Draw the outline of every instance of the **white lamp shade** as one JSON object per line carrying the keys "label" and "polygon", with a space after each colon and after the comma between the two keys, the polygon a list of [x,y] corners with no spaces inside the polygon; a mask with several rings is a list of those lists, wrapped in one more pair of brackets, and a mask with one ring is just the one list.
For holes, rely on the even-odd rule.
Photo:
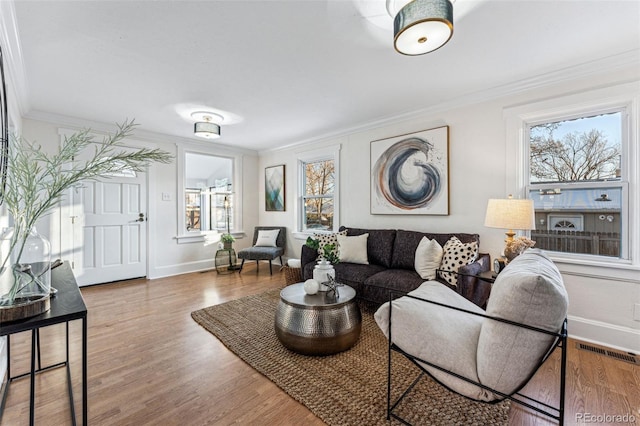
{"label": "white lamp shade", "polygon": [[194,132],[195,136],[196,136],[208,139],[214,139],[220,137],[220,125],[210,122],[196,122],[194,126]]}
{"label": "white lamp shade", "polygon": [[485,226],[495,228],[514,230],[535,230],[535,213],[533,200],[527,199],[513,199],[489,199],[486,212],[485,222]]}
{"label": "white lamp shade", "polygon": [[400,53],[407,55],[421,55],[436,50],[448,42],[453,33],[453,8],[450,0],[413,0],[407,4],[399,11],[394,20],[394,47]]}

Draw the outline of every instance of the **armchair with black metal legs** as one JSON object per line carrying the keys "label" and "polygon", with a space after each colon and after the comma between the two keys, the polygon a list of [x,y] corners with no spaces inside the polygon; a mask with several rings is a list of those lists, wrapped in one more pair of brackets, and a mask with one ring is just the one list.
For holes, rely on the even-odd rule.
{"label": "armchair with black metal legs", "polygon": [[257,272],[259,272],[259,261],[264,260],[269,261],[269,266],[270,274],[272,274],[272,260],[279,258],[281,266],[283,266],[282,255],[284,254],[286,245],[286,227],[260,226],[254,228],[253,246],[238,251],[237,257],[243,260],[240,267],[240,274],[246,260],[256,260]]}
{"label": "armchair with black metal legs", "polygon": [[[425,373],[449,390],[476,401],[493,404],[507,399],[555,420],[562,425],[564,421],[565,381],[567,354],[567,315],[568,297],[559,272],[551,260],[539,249],[527,251],[511,262],[497,278],[492,290],[486,312],[448,288],[436,282],[426,282],[419,288],[402,297],[391,295],[390,301],[379,308],[375,315],[376,322],[389,340],[387,416],[409,424],[393,411]],[[556,349],[560,349],[560,373],[557,405],[536,399],[521,392],[537,371]],[[406,357],[421,370],[421,374],[396,401],[392,401],[392,352],[396,352]]]}

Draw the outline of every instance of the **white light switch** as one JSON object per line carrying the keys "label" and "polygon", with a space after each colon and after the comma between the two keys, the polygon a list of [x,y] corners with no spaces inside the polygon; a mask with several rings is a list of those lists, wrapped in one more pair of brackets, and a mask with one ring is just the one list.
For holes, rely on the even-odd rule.
{"label": "white light switch", "polygon": [[171,194],[166,192],[162,192],[162,201],[171,201]]}

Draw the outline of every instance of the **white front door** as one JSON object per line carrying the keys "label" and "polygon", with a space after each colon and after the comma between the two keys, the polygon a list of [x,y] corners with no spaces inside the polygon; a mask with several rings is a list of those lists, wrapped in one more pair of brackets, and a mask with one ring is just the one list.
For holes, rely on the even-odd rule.
{"label": "white front door", "polygon": [[83,188],[74,189],[71,203],[73,239],[72,267],[79,286],[146,276],[146,233],[147,229],[146,212],[146,177],[144,173],[131,173],[131,175],[117,176],[99,181],[84,182]]}

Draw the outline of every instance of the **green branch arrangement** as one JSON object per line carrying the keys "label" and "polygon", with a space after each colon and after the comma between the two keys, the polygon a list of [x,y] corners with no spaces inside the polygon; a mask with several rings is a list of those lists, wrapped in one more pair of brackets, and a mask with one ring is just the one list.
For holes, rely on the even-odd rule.
{"label": "green branch arrangement", "polygon": [[[19,264],[27,237],[38,220],[52,211],[64,197],[68,189],[81,186],[83,182],[116,175],[125,172],[143,172],[152,162],[170,163],[174,156],[162,150],[145,148],[134,150],[127,149],[123,141],[131,135],[136,125],[133,120],[117,125],[117,130],[114,134],[105,136],[101,141],[96,141],[89,128],[65,138],[58,153],[51,156],[44,153],[39,144],[27,141],[19,137],[12,137],[9,150],[7,181],[3,196],[7,210],[13,219],[13,232],[10,238],[10,252],[3,255],[0,273],[8,266],[11,252],[18,248],[16,264],[13,265],[14,275],[19,274],[24,267]],[[0,295],[0,305],[11,304],[20,288],[17,280],[8,295]],[[92,149],[94,153],[88,161],[78,161],[83,151]]]}
{"label": "green branch arrangement", "polygon": [[320,257],[328,261],[333,264],[337,264],[340,260],[336,252],[336,248],[335,244],[324,244],[321,248],[320,241],[309,236],[305,242],[305,245],[319,252]]}

